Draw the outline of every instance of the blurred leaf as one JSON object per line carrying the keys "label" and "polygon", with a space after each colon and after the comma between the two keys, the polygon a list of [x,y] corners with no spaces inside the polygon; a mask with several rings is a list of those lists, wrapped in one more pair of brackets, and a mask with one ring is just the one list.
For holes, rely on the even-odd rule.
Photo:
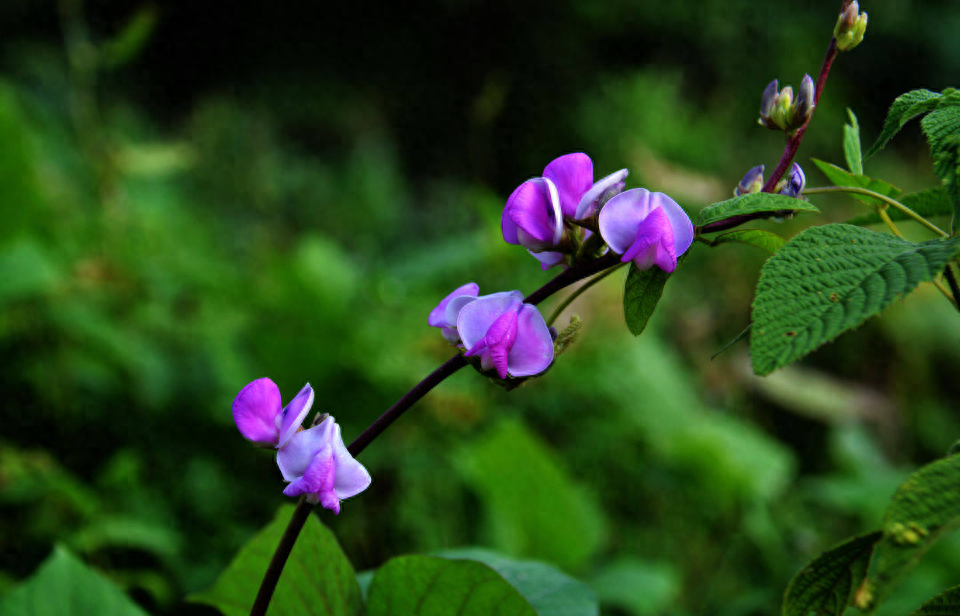
{"label": "blurred leaf", "polygon": [[115,37],[105,42],[101,48],[101,56],[103,64],[108,68],[118,68],[128,63],[136,58],[149,40],[155,29],[158,19],[158,11],[154,5],[145,5],[138,9]]}
{"label": "blurred leaf", "polygon": [[[42,224],[40,218],[43,213],[43,202],[39,177],[37,171],[35,146],[29,123],[22,113],[15,91],[0,80],[0,150],[3,154],[0,158],[0,186],[2,186],[3,221],[0,225],[0,240],[7,239],[27,230],[29,223]],[[0,276],[0,287],[4,286],[3,280]]]}
{"label": "blurred leaf", "polygon": [[[837,166],[818,159],[811,159],[814,163],[827,177],[830,182],[836,186],[848,186],[864,188],[895,199],[903,192],[886,181],[873,179],[863,175],[855,175]],[[859,201],[866,204],[886,207],[885,202],[870,196],[850,193],[850,196]]]}
{"label": "blurred leaf", "polygon": [[455,607],[458,616],[489,616],[493,614],[508,616],[538,616],[519,592],[490,567],[479,562],[418,555],[393,558],[377,570],[370,585],[368,596],[367,616],[388,616],[414,614],[422,616],[448,616]]}
{"label": "blurred leaf", "polygon": [[960,492],[957,488],[960,483],[960,456],[954,455],[936,461],[923,467],[911,475],[897,490],[884,515],[883,536],[876,548],[862,593],[863,600],[857,604],[862,609],[871,609],[891,592],[899,578],[917,563],[932,545],[945,534],[955,529],[960,523]]}
{"label": "blurred leaf", "polygon": [[697,219],[696,227],[701,227],[736,216],[761,213],[767,213],[770,217],[781,211],[798,211],[819,212],[818,208],[803,200],[778,194],[764,193],[752,193],[739,196],[707,206],[701,210]]}
{"label": "blurred leaf", "polygon": [[807,565],[792,579],[785,593],[782,609],[783,616],[839,616],[845,611],[851,600],[854,592],[866,575],[867,569],[874,546],[880,539],[882,534],[879,530],[847,540],[823,553]]}
{"label": "blurred leaf", "polygon": [[5,245],[0,244],[0,303],[50,293],[61,280],[61,273],[42,246],[33,240],[25,238]]}
{"label": "blurred leaf", "polygon": [[863,172],[862,161],[861,142],[859,125],[856,117],[852,110],[848,108],[847,112],[850,119],[850,124],[845,124],[843,128],[844,137],[843,142],[845,158],[849,169],[854,175],[861,175]]}
{"label": "blurred leaf", "polygon": [[27,581],[16,587],[0,601],[0,612],[5,616],[87,616],[93,614],[100,616],[146,616],[146,612],[141,609],[107,578],[87,566],[62,547],[56,546],[53,552]]}
{"label": "blurred leaf", "polygon": [[888,112],[882,131],[875,142],[862,158],[867,159],[873,156],[887,144],[899,131],[905,124],[915,117],[935,109],[942,95],[938,93],[923,89],[908,92],[898,97],[894,102]]}
{"label": "blurred leaf", "polygon": [[[301,616],[313,606],[325,606],[327,615],[336,616],[356,616],[362,609],[362,598],[353,569],[332,533],[321,523],[315,514],[311,514],[301,532],[280,578],[271,603],[270,614],[275,616],[292,615]],[[240,549],[232,562],[220,575],[213,587],[189,596],[188,600],[214,606],[227,616],[241,616],[249,613],[265,571],[294,510],[294,506],[282,506],[272,521]]]}
{"label": "blurred leaf", "polygon": [[[662,296],[665,285],[672,273],[668,273],[656,266],[642,271],[630,263],[628,274],[626,278],[623,299],[624,318],[630,331],[634,336],[638,336],[642,333]],[[678,258],[676,269],[679,269],[690,253],[689,249]]]}
{"label": "blurred leaf", "polygon": [[720,234],[711,240],[711,246],[727,243],[738,243],[753,246],[772,254],[776,253],[787,241],[777,234],[768,231],[757,229],[740,229]]}
{"label": "blurred leaf", "polygon": [[167,526],[135,517],[115,516],[100,516],[72,537],[71,546],[78,551],[87,553],[102,549],[118,547],[140,549],[161,557],[170,558],[178,555],[182,547],[179,534]]}
{"label": "blurred leaf", "polygon": [[804,356],[841,333],[857,326],[915,288],[921,282],[934,280],[960,248],[960,239],[940,240],[916,243],[849,225],[829,224],[808,229],[796,236],[763,265],[753,306],[753,326],[750,349],[754,372],[763,376]]}
{"label": "blurred leaf", "polygon": [[636,616],[652,616],[656,614],[669,613],[680,597],[682,589],[682,581],[677,571],[670,565],[647,562],[631,558],[624,558],[606,565],[592,580],[591,585],[597,593],[603,605],[620,608]]}
{"label": "blurred leaf", "polygon": [[552,454],[539,439],[516,420],[502,420],[457,459],[466,480],[480,495],[491,525],[494,540],[498,548],[514,555],[542,559],[568,569],[575,569],[585,564],[601,545],[605,532],[604,520],[594,499],[574,483]]}
{"label": "blurred leaf", "polygon": [[598,612],[597,599],[592,589],[584,583],[570,577],[551,566],[540,562],[515,560],[483,548],[460,548],[462,549],[445,550],[435,555],[447,558],[477,561],[489,566],[520,592],[533,608],[538,616],[597,616]]}
{"label": "blurred leaf", "polygon": [[[943,187],[937,187],[903,195],[898,198],[900,202],[925,218],[951,215],[953,211],[953,206],[947,193]],[[861,215],[850,219],[846,223],[860,226],[883,223],[878,213],[875,211],[870,213]],[[893,222],[913,219],[897,208],[887,208],[887,213]]]}
{"label": "blurred leaf", "polygon": [[956,586],[947,590],[926,602],[919,608],[915,611],[909,616],[955,616],[960,615],[960,586]]}
{"label": "blurred leaf", "polygon": [[953,218],[951,222],[951,234],[956,235],[960,230],[960,92],[952,91],[942,97],[937,108],[921,120],[922,131],[927,138],[934,164],[935,175],[943,182],[947,194],[953,206]]}

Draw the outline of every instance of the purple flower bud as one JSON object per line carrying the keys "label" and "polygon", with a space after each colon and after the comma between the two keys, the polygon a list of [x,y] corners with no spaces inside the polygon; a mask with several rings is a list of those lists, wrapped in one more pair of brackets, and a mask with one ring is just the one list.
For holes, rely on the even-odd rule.
{"label": "purple flower bud", "polygon": [[774,110],[779,92],[779,87],[778,80],[775,79],[768,84],[763,93],[762,96],[760,112],[761,118],[766,118],[772,115]]}
{"label": "purple flower bud", "polygon": [[283,492],[288,496],[306,495],[309,502],[318,503],[336,514],[340,513],[340,501],[360,493],[370,485],[372,479],[365,467],[354,459],[344,444],[339,425],[329,416],[318,425],[295,434],[277,454],[277,463],[285,481],[290,482]]}
{"label": "purple flower bud", "polygon": [[798,91],[797,97],[795,103],[795,122],[801,126],[807,122],[812,116],[814,111],[815,85],[813,80],[809,74],[805,74]]}
{"label": "purple flower bud", "polygon": [[778,185],[778,192],[783,195],[796,198],[800,197],[805,186],[805,175],[799,164],[793,162],[789,174]]}
{"label": "purple flower bud", "polygon": [[233,417],[240,432],[248,440],[259,446],[282,447],[293,435],[301,425],[313,403],[314,392],[308,383],[285,408],[281,408],[281,397],[277,385],[268,378],[260,378],[246,385],[238,394],[233,403]]}
{"label": "purple flower bud", "polygon": [[764,170],[764,165],[759,165],[752,168],[746,173],[741,181],[737,186],[735,190],[735,195],[738,196],[745,194],[755,193],[760,191],[764,182],[763,174]]}
{"label": "purple flower bud", "polygon": [[499,378],[532,376],[541,373],[549,367],[554,357],[553,339],[543,317],[535,306],[525,303],[519,290],[483,296],[468,304],[460,312],[457,326],[468,357],[480,356],[482,370],[495,370]]}
{"label": "purple flower bud", "polygon": [[461,340],[456,328],[457,319],[460,309],[478,296],[479,288],[477,284],[471,282],[456,289],[443,299],[430,313],[428,320],[428,326],[441,328],[442,334],[446,340],[452,344],[457,344]]}
{"label": "purple flower bud", "polygon": [[666,272],[674,272],[678,259],[692,244],[694,233],[692,222],[682,208],[666,194],[652,193],[646,189],[632,189],[615,196],[601,211],[599,217],[599,228],[602,238],[615,253],[623,255],[621,262],[633,261],[640,271],[656,265]]}

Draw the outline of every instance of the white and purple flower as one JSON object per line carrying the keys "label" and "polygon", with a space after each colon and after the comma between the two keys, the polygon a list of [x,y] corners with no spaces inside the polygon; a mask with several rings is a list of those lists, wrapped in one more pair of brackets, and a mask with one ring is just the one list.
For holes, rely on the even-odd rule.
{"label": "white and purple flower", "polygon": [[460,343],[460,337],[457,331],[457,318],[460,310],[463,306],[477,298],[479,291],[478,285],[471,282],[456,289],[443,299],[430,313],[428,320],[428,326],[441,328],[444,338],[452,344]]}
{"label": "white and purple flower", "polygon": [[626,191],[613,197],[599,213],[598,223],[601,236],[613,252],[622,255],[621,262],[633,262],[639,270],[646,270],[655,265],[669,274],[676,269],[678,257],[688,250],[694,238],[694,227],[688,216],[676,202],[665,194],[639,188]]}
{"label": "white and purple flower", "polygon": [[298,429],[309,412],[314,400],[314,392],[308,383],[286,407],[281,408],[281,395],[277,386],[270,378],[261,378],[250,383],[243,388],[236,397],[232,406],[234,420],[241,434],[248,440],[260,446],[281,448]]}

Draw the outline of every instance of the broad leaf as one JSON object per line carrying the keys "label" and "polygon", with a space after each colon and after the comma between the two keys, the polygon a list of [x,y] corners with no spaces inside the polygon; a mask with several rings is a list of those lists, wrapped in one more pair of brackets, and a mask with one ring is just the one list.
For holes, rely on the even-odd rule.
{"label": "broad leaf", "polygon": [[[268,612],[270,616],[301,616],[308,613],[329,616],[355,616],[362,612],[362,599],[353,568],[343,553],[335,537],[319,520],[316,515],[310,514],[296,542],[280,578]],[[242,616],[249,613],[265,571],[294,510],[293,505],[280,508],[272,521],[241,548],[238,554],[210,589],[190,596],[189,600],[214,606],[227,616]]]}
{"label": "broad leaf", "polygon": [[482,548],[465,548],[443,551],[436,555],[446,558],[478,561],[490,567],[521,593],[533,608],[538,616],[597,616],[599,609],[594,591],[586,584],[570,577],[553,567],[544,563],[529,561],[519,561]]}
{"label": "broad leaf", "polygon": [[397,557],[387,562],[374,574],[368,593],[367,616],[448,616],[455,613],[460,616],[538,616],[533,608],[518,591],[493,569],[480,562],[419,555]]}
{"label": "broad leaf", "polygon": [[865,577],[874,546],[880,539],[882,534],[879,530],[871,533],[852,538],[828,550],[809,563],[792,579],[785,593],[782,608],[782,616],[840,616],[850,603],[854,593]]}
{"label": "broad leaf", "polygon": [[720,234],[711,240],[711,246],[727,243],[738,243],[753,246],[761,249],[772,254],[776,253],[786,242],[784,238],[774,233],[765,230],[755,229],[740,229]]}
{"label": "broad leaf", "polygon": [[[938,187],[907,194],[896,199],[900,202],[925,218],[953,215],[953,206],[944,187]],[[877,211],[851,218],[846,223],[860,226],[883,223]],[[900,210],[892,207],[887,209],[887,213],[892,221],[913,220]]]}
{"label": "broad leaf", "polygon": [[[629,329],[635,336],[639,336],[644,330],[658,303],[662,296],[665,285],[672,273],[666,273],[658,267],[653,267],[642,271],[630,264],[624,287],[623,302],[624,318]],[[679,257],[675,271],[681,267],[690,254],[690,250]]]}
{"label": "broad leaf", "polygon": [[899,131],[904,125],[912,119],[936,108],[941,98],[941,94],[923,89],[906,92],[896,99],[889,110],[882,130],[876,141],[862,158],[868,159],[881,150]]}
{"label": "broad leaf", "polygon": [[672,609],[681,597],[683,584],[680,573],[673,567],[665,563],[648,562],[629,557],[619,559],[603,567],[591,582],[603,605],[620,608],[626,612],[635,616],[651,616],[673,613]]}
{"label": "broad leaf", "polygon": [[911,475],[897,490],[884,515],[883,536],[876,548],[862,596],[862,608],[872,608],[892,590],[895,584],[943,534],[956,528],[960,521],[960,456],[953,455],[928,464]]}
{"label": "broad leaf", "polygon": [[938,107],[921,121],[921,126],[930,146],[936,175],[943,183],[953,207],[952,233],[956,234],[960,229],[960,92],[952,90],[949,94],[945,93]]}
{"label": "broad leaf", "polygon": [[843,128],[843,145],[845,157],[849,170],[856,175],[863,175],[861,144],[860,131],[857,119],[852,110],[848,108],[847,110],[850,120],[850,124],[845,124]]}
{"label": "broad leaf", "polygon": [[86,616],[94,613],[100,616],[146,616],[146,613],[109,580],[72,555],[64,548],[58,546],[27,581],[10,591],[0,603],[0,614],[7,616]]}
{"label": "broad leaf", "polygon": [[[830,182],[836,186],[856,187],[864,188],[895,199],[903,192],[886,181],[874,179],[863,175],[855,175],[837,166],[818,159],[811,159],[814,163],[824,174]],[[883,201],[870,196],[853,193],[848,194],[858,201],[871,205],[882,206],[886,205]]]}
{"label": "broad leaf", "polygon": [[960,616],[960,586],[954,586],[928,601],[910,615],[911,616]]}
{"label": "broad leaf", "polygon": [[854,328],[912,290],[921,282],[934,280],[960,248],[960,239],[938,240],[918,243],[844,224],[829,224],[808,229],[796,236],[763,265],[753,305],[753,323],[750,350],[754,373],[763,376],[802,357],[846,330]]}
{"label": "broad leaf", "polygon": [[767,213],[771,216],[778,212],[789,212],[800,211],[819,212],[818,208],[803,200],[778,194],[764,193],[752,193],[736,197],[707,206],[700,211],[697,221],[696,226],[701,227],[736,216],[761,213]]}

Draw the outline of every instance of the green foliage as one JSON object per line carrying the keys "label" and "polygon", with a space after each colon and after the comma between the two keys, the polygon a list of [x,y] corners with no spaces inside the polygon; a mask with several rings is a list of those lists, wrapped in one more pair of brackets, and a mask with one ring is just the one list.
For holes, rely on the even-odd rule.
{"label": "green foliage", "polygon": [[601,545],[605,534],[604,521],[593,497],[577,486],[542,442],[518,421],[504,420],[495,425],[490,432],[463,452],[457,460],[467,480],[480,495],[486,510],[495,545],[501,550],[510,554],[546,560],[567,569],[581,568]]}
{"label": "green foliage", "polygon": [[518,591],[489,566],[472,560],[456,560],[432,556],[413,555],[393,558],[375,572],[368,591],[367,616],[417,615],[422,616],[447,616],[454,610],[462,616],[488,616],[494,614],[506,616],[537,616],[536,612]]}
{"label": "green foliage", "polygon": [[772,254],[776,253],[786,242],[784,238],[772,232],[758,229],[739,229],[720,234],[715,237],[711,240],[711,246],[727,243],[738,243],[753,246]]}
{"label": "green foliage", "polygon": [[850,172],[856,175],[863,175],[860,129],[856,116],[851,109],[847,108],[847,112],[850,119],[850,124],[845,124],[843,128],[843,145],[845,158]]}
{"label": "green foliage", "polygon": [[955,616],[960,615],[960,586],[954,586],[926,602],[915,611],[910,614],[910,616]]}
{"label": "green foliage", "polygon": [[648,616],[671,613],[671,608],[680,596],[682,589],[682,581],[673,567],[660,563],[651,563],[632,558],[625,558],[611,563],[602,569],[591,582],[603,604],[623,609],[636,616]]}
{"label": "green foliage", "polygon": [[866,608],[874,607],[893,590],[895,584],[942,535],[960,526],[960,492],[957,488],[960,483],[960,456],[953,455],[928,464],[911,475],[896,491],[884,515],[882,538],[876,547],[863,593],[863,599],[859,607]]}
{"label": "green foliage", "polygon": [[867,159],[879,152],[911,119],[935,109],[939,103],[942,94],[923,89],[908,92],[898,97],[889,109],[882,131],[875,142],[862,158]]}
{"label": "green foliage", "polygon": [[754,372],[763,376],[802,357],[846,330],[854,328],[912,290],[921,282],[934,280],[960,247],[960,239],[938,240],[918,243],[844,224],[830,224],[808,229],[796,236],[763,265],[753,305],[753,326],[750,349]]}
{"label": "green foliage", "polygon": [[823,553],[807,565],[792,579],[785,593],[782,609],[782,616],[840,616],[851,602],[854,593],[866,575],[871,555],[875,545],[883,535],[879,530],[847,540]]}
{"label": "green foliage", "polygon": [[929,143],[934,164],[934,172],[943,183],[954,209],[951,225],[954,236],[960,229],[960,91],[945,92],[937,107],[921,120],[921,128]]}
{"label": "green foliage", "polygon": [[[864,188],[895,199],[903,192],[886,181],[869,178],[861,174],[855,175],[837,166],[818,159],[812,159],[814,163],[835,186],[848,186]],[[866,195],[851,193],[850,196],[863,203],[876,206],[887,206],[882,200]]]}
{"label": "green foliage", "polygon": [[765,193],[752,193],[739,196],[707,206],[701,210],[697,219],[696,226],[703,227],[715,222],[736,216],[763,213],[773,216],[778,212],[794,212],[798,211],[819,212],[819,209],[804,200],[777,194]]}
{"label": "green foliage", "polygon": [[[312,613],[322,607],[329,616],[354,616],[362,611],[362,599],[353,568],[343,553],[335,537],[319,520],[316,515],[311,514],[304,525],[280,578],[270,606],[269,614],[276,616]],[[191,601],[214,606],[227,616],[240,616],[249,613],[265,571],[294,510],[294,506],[284,506],[278,510],[273,520],[243,546],[212,587],[189,597]]]}
{"label": "green foliage", "polygon": [[[952,215],[953,206],[947,193],[943,187],[937,187],[923,190],[894,198],[924,218]],[[861,226],[883,223],[878,213],[875,211],[870,213],[857,216],[848,220],[846,223]],[[887,214],[893,222],[913,219],[897,208],[887,208]]]}
{"label": "green foliage", "polygon": [[623,309],[625,321],[631,333],[635,336],[639,336],[644,330],[658,303],[662,296],[665,285],[671,274],[664,271],[658,267],[654,267],[641,271],[631,264],[625,282],[623,297]]}
{"label": "green foliage", "polygon": [[105,616],[145,616],[146,612],[141,609],[110,581],[68,552],[65,548],[57,546],[32,577],[8,593],[0,602],[0,612],[5,616],[83,616],[94,614]]}

